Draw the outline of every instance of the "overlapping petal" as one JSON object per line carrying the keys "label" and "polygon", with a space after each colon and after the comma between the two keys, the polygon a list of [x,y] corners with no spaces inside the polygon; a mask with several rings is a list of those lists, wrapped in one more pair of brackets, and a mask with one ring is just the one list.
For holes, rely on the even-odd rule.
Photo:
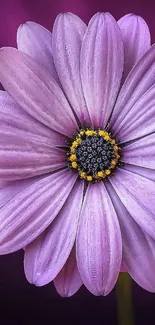
{"label": "overlapping petal", "polygon": [[141,228],[145,232],[155,240],[155,211],[154,207],[155,197],[155,182],[149,179],[124,169],[120,169],[109,179],[121,201],[124,205],[127,211]]}
{"label": "overlapping petal", "polygon": [[85,286],[95,295],[106,295],[111,291],[115,284],[121,267],[122,255],[122,246],[120,230],[116,214],[109,196],[105,188],[104,184],[100,183],[89,185],[86,193],[81,213],[79,224],[79,228],[77,236],[77,263],[81,278]]}
{"label": "overlapping petal", "polygon": [[146,23],[142,17],[132,14],[128,14],[124,16],[118,21],[119,28],[120,27],[124,44],[124,65],[123,80],[125,80],[127,76],[133,67],[144,54],[150,48],[151,44],[150,32],[148,27]]}
{"label": "overlapping petal", "polygon": [[71,13],[64,13],[66,14],[61,14],[56,18],[53,29],[53,41],[52,46],[54,61],[59,78],[64,91],[67,97],[79,119],[82,124],[86,125],[90,124],[90,119],[83,92],[81,81],[80,70],[80,54],[82,42],[86,30],[86,26],[82,20],[77,16]]}
{"label": "overlapping petal", "polygon": [[155,291],[155,279],[154,275],[155,263],[155,241],[151,237],[144,233],[131,216],[122,203],[113,188],[108,181],[106,184],[108,190],[117,214],[119,221],[121,230],[123,245],[123,262],[126,270],[138,284],[146,290],[153,292]]}
{"label": "overlapping petal", "polygon": [[121,82],[124,60],[123,45],[121,33],[115,20],[109,13],[99,13],[94,15],[90,21],[82,44],[81,55],[81,76],[85,98],[89,111],[93,127],[101,127],[105,126],[112,111]]}
{"label": "overlapping petal", "polygon": [[[27,138],[31,138],[32,137],[48,144],[51,144],[51,146],[59,146],[57,147],[64,146],[64,144],[68,138],[67,138],[61,134],[47,127],[34,118],[25,111],[10,97],[8,93],[4,91],[0,91],[0,118],[1,128],[6,123],[6,124],[10,130],[11,126],[12,128],[16,129],[18,125],[18,129],[27,133]],[[7,124],[6,122],[4,118],[4,115],[11,121]]]}
{"label": "overlapping petal", "polygon": [[32,57],[39,63],[43,65],[51,74],[54,79],[58,82],[59,82],[55,67],[54,65],[52,53],[52,33],[48,30],[42,26],[34,22],[29,21],[24,24],[20,25],[17,31],[17,45],[18,49],[28,54]]}
{"label": "overlapping petal", "polygon": [[124,162],[138,166],[144,167],[147,168],[155,169],[155,133],[149,135],[134,142],[127,145],[123,148],[123,153],[121,159]]}
{"label": "overlapping petal", "polygon": [[43,234],[32,243],[26,247],[25,254],[25,259],[24,263],[25,267],[25,273],[27,278],[29,282],[33,283],[38,286],[44,285],[48,283],[54,279],[60,271],[66,262],[68,258],[74,244],[76,236],[78,221],[82,203],[83,197],[83,182],[77,182],[74,187],[60,212],[52,223]]}
{"label": "overlapping petal", "polygon": [[0,80],[2,84],[15,101],[27,112],[41,122],[50,128],[65,135],[70,136],[74,133],[77,127],[76,121],[69,105],[63,93],[55,81],[44,67],[36,63],[35,60],[26,54],[12,48],[3,48],[0,52]]}
{"label": "overlapping petal", "polygon": [[41,137],[33,136],[32,134],[28,134],[26,130],[24,130],[24,121],[19,118],[17,120],[16,116],[11,116],[4,113],[0,113],[0,178],[3,180],[11,180],[22,179],[39,175],[54,171],[66,166],[66,155],[64,150],[51,146],[50,141],[46,141]]}
{"label": "overlapping petal", "polygon": [[119,140],[123,143],[127,141],[134,140],[149,134],[153,132],[155,132],[155,86],[153,83],[153,86],[135,103],[119,125],[115,134]]}
{"label": "overlapping petal", "polygon": [[54,280],[54,284],[58,293],[63,297],[69,297],[73,295],[79,290],[82,285],[82,280],[81,280],[77,266],[75,252],[75,248],[73,247],[72,251],[67,261],[64,266],[60,272]]}
{"label": "overlapping petal", "polygon": [[110,120],[110,128],[113,129],[114,135],[115,135],[123,120],[128,114],[132,108],[136,103],[144,94],[155,82],[155,45],[152,45],[151,47],[138,62],[133,68],[121,89],[118,97],[116,103],[114,110]]}
{"label": "overlapping petal", "polygon": [[0,234],[1,232],[0,241],[0,254],[6,254],[21,249],[30,243],[44,231],[51,223],[60,211],[69,195],[76,180],[77,175],[64,170],[51,175],[48,175],[37,181],[20,192],[5,205],[0,209]]}

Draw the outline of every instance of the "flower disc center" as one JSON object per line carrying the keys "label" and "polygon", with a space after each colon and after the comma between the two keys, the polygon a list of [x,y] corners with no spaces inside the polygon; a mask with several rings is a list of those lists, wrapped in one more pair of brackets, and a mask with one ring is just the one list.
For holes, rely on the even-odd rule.
{"label": "flower disc center", "polygon": [[69,166],[73,169],[77,170],[81,178],[88,180],[86,181],[99,180],[103,180],[106,176],[110,174],[112,169],[116,166],[120,157],[118,153],[119,149],[120,149],[117,145],[114,139],[112,139],[110,135],[107,131],[99,129],[100,130],[94,130],[89,129],[85,130],[81,130],[76,136],[75,140],[71,144],[68,156]]}

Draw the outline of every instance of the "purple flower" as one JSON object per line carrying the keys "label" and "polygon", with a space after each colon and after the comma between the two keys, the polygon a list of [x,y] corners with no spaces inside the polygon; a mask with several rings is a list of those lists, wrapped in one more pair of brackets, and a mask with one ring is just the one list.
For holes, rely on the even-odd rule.
{"label": "purple flower", "polygon": [[154,275],[155,261],[155,146],[155,85],[155,46],[150,47],[150,34],[146,24],[142,18],[132,15],[126,15],[117,23],[109,13],[97,13],[90,21],[88,27],[75,15],[69,13],[59,15],[55,22],[52,34],[38,24],[29,22],[19,27],[17,35],[18,49],[4,48],[0,50],[0,80],[7,92],[0,91],[0,177],[1,181],[0,210],[1,221],[0,226],[0,254],[7,254],[25,247],[24,267],[27,279],[38,286],[44,285],[53,280],[59,293],[64,296],[73,295],[83,283],[94,295],[107,295],[115,285],[122,263],[137,283],[149,291],[155,291],[155,279]]}

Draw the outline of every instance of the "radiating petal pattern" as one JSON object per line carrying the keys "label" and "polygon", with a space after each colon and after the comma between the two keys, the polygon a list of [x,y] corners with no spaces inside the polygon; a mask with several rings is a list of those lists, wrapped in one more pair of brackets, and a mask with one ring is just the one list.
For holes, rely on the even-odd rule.
{"label": "radiating petal pattern", "polygon": [[24,264],[25,268],[25,273],[27,278],[30,283],[34,283],[35,285],[40,286],[44,285],[50,282],[55,278],[62,268],[66,262],[68,258],[74,244],[77,231],[78,220],[82,202],[83,196],[83,182],[77,182],[74,187],[60,212],[52,223],[43,234],[32,243],[26,247],[25,254],[25,260]]}
{"label": "radiating petal pattern", "polygon": [[85,197],[81,213],[79,224],[79,230],[77,236],[77,263],[81,278],[85,286],[95,295],[106,295],[111,291],[115,284],[121,267],[122,255],[122,246],[120,229],[116,214],[109,196],[104,185],[100,181],[100,183],[89,185]]}
{"label": "radiating petal pattern", "polygon": [[73,295],[79,290],[82,285],[82,280],[81,280],[77,266],[75,252],[75,248],[73,248],[71,253],[67,261],[64,266],[60,272],[54,280],[54,284],[58,293],[63,297],[69,297]]}
{"label": "radiating petal pattern", "polygon": [[3,207],[1,208],[0,213],[0,234],[1,232],[0,241],[0,254],[4,254],[13,252],[20,249],[24,247],[30,243],[37,237],[47,228],[57,215],[63,206],[70,193],[75,182],[77,177],[76,175],[65,170],[49,175],[40,180],[36,182],[19,193]]}
{"label": "radiating petal pattern", "polygon": [[131,216],[121,202],[117,195],[112,186],[107,181],[106,186],[108,188],[109,194],[111,198],[119,219],[122,236],[123,246],[123,262],[127,272],[129,273],[138,284],[146,290],[153,292],[155,292],[155,279],[154,275],[155,263],[155,241],[151,237],[144,233]]}
{"label": "radiating petal pattern", "polygon": [[64,91],[67,97],[79,119],[82,124],[86,125],[90,124],[90,120],[88,111],[84,97],[83,92],[81,81],[80,70],[80,54],[82,42],[86,30],[86,26],[80,18],[75,15],[71,13],[64,13],[66,14],[61,14],[56,18],[53,29],[53,41],[52,46],[54,61],[59,78]]}
{"label": "radiating petal pattern", "polygon": [[1,180],[13,180],[22,179],[39,175],[54,171],[66,166],[66,155],[64,150],[53,147],[48,142],[50,141],[42,141],[42,138],[27,134],[26,130],[23,130],[22,124],[24,124],[22,120],[18,119],[13,116],[9,116],[6,114],[0,113],[0,176]]}
{"label": "radiating petal pattern", "polygon": [[109,179],[121,201],[129,213],[140,227],[142,228],[142,230],[155,239],[155,211],[154,207],[155,197],[155,183],[147,178],[143,177],[132,172],[124,169],[120,169]]}
{"label": "radiating petal pattern", "polygon": [[144,167],[147,168],[155,169],[155,133],[152,134],[147,136],[141,139],[127,145],[123,148],[123,153],[121,159],[124,162],[138,166]]}
{"label": "radiating petal pattern", "polygon": [[131,108],[127,115],[124,118],[118,127],[116,132],[115,135],[119,140],[119,141],[123,143],[127,141],[133,140],[144,136],[149,134],[153,132],[155,132],[155,85],[153,85]]}
{"label": "radiating petal pattern", "polygon": [[17,124],[18,125],[18,129],[21,130],[26,131],[28,137],[32,138],[31,137],[35,138],[52,145],[53,146],[64,146],[64,144],[67,140],[68,138],[47,127],[34,118],[22,109],[5,91],[0,91],[0,115],[1,121],[0,119],[1,126],[4,119],[3,117],[4,115],[2,114],[6,114],[7,118],[11,120],[8,124],[8,128],[12,127],[13,128],[17,128]]}
{"label": "radiating petal pattern", "polygon": [[113,113],[110,120],[110,128],[113,129],[114,134],[116,133],[118,128],[120,124],[130,111],[135,104],[141,97],[155,82],[155,45],[152,45],[152,46],[144,55],[133,68],[121,89],[118,97],[116,103]]}
{"label": "radiating petal pattern", "polygon": [[128,170],[137,174],[145,177],[151,180],[155,181],[155,169],[146,168],[142,167],[129,164],[125,163],[122,167],[123,169]]}
{"label": "radiating petal pattern", "polygon": [[43,65],[51,74],[54,79],[58,82],[58,78],[54,64],[53,60],[52,51],[52,33],[42,26],[34,22],[29,21],[24,24],[20,25],[17,31],[17,45],[18,49],[28,54],[32,57],[39,63]]}
{"label": "radiating petal pattern", "polygon": [[121,81],[124,61],[123,48],[123,44],[120,31],[116,22],[112,16],[108,13],[96,13],[90,21],[83,41],[81,53],[81,75],[84,93],[92,122],[93,126],[97,127],[101,127],[105,126],[112,110],[117,96]]}
{"label": "radiating petal pattern", "polygon": [[118,24],[121,30],[124,44],[124,68],[123,79],[124,81],[127,76],[132,68],[151,46],[150,32],[148,27],[144,19],[139,16],[132,14],[128,14],[124,16],[118,21]]}
{"label": "radiating petal pattern", "polygon": [[72,136],[77,127],[77,123],[66,99],[63,93],[55,81],[44,67],[36,63],[35,60],[26,54],[12,48],[4,48],[0,50],[0,80],[2,84],[15,101],[26,111],[31,115],[44,124],[54,130],[68,136]]}

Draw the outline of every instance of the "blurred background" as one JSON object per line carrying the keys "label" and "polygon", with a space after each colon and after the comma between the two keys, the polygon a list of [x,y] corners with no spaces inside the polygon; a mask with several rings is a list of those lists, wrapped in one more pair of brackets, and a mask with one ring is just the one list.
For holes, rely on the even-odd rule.
{"label": "blurred background", "polygon": [[[106,297],[96,297],[90,294],[83,286],[74,297],[68,298],[62,298],[57,294],[53,284],[38,288],[28,283],[25,278],[23,268],[23,252],[21,251],[16,253],[0,257],[0,325],[17,325],[52,324],[56,325],[61,323],[68,324],[83,324],[130,325],[155,325],[155,294],[148,293],[142,289],[132,281],[129,283],[130,288],[126,287],[125,278],[120,282],[121,286],[113,290],[111,294]],[[155,43],[155,0],[0,0],[0,47],[5,46],[16,46],[16,32],[19,25],[29,20],[39,23],[52,30],[53,23],[56,16],[61,12],[70,11],[80,16],[87,23],[91,16],[98,11],[108,11],[117,19],[128,13],[134,13],[142,16],[146,21],[150,29],[152,37],[152,43]],[[125,296],[129,296],[129,308],[124,306]],[[131,310],[131,315],[127,315]],[[120,310],[121,304],[123,308]]]}

